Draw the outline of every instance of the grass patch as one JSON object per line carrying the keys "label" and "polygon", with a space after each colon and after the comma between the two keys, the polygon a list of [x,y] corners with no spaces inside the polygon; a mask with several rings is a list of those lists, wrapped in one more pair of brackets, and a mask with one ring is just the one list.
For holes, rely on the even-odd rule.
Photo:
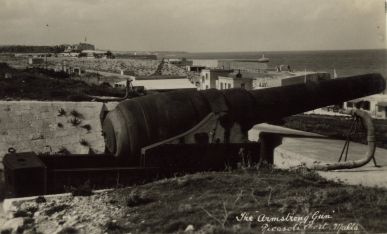
{"label": "grass patch", "polygon": [[83,118],[83,115],[77,111],[75,110],[73,110],[69,113],[76,118],[80,119]]}
{"label": "grass patch", "polygon": [[[344,185],[325,180],[313,172],[301,170],[288,171],[267,168],[258,170],[241,170],[229,172],[217,172],[199,173],[163,180],[133,188],[119,189],[111,194],[111,199],[115,200],[115,205],[126,206],[126,213],[137,214],[121,220],[125,224],[121,227],[126,230],[136,230],[147,233],[160,233],[183,232],[188,225],[192,225],[196,231],[202,231],[209,228],[216,233],[260,233],[263,223],[257,222],[239,222],[236,218],[244,212],[252,214],[264,214],[268,217],[277,217],[289,214],[304,216],[319,212],[333,217],[325,221],[333,227],[334,223],[359,223],[359,229],[363,228],[370,232],[387,232],[384,221],[387,217],[387,191],[383,189]],[[294,224],[290,222],[271,222],[270,225],[284,226]]]}
{"label": "grass patch", "polygon": [[[7,72],[12,74],[12,79],[0,79],[0,99],[6,99],[17,100],[21,99],[28,100],[48,100],[71,101],[91,101],[93,98],[89,96],[104,96],[121,97],[125,95],[125,91],[105,86],[93,85],[89,85],[82,81],[70,79],[63,74],[56,73],[50,70],[46,71],[43,69],[29,69],[17,70],[1,64],[0,69],[0,74]],[[59,110],[58,115],[62,116],[66,114]]]}
{"label": "grass patch", "polygon": [[39,204],[40,203],[45,203],[46,201],[45,197],[43,196],[38,196],[35,200],[35,202]]}
{"label": "grass patch", "polygon": [[91,128],[92,128],[90,124],[87,124],[80,126],[85,129],[86,130],[88,131],[86,132],[90,132]]}
{"label": "grass patch", "polygon": [[126,205],[129,207],[132,207],[144,205],[150,203],[154,201],[154,200],[143,193],[139,193],[135,191],[132,191],[129,195],[127,199]]}
{"label": "grass patch", "polygon": [[65,116],[66,115],[66,111],[62,108],[61,107],[58,111],[58,116]]}
{"label": "grass patch", "polygon": [[[65,209],[67,214],[77,210],[79,200],[100,201],[101,205],[88,211],[87,216],[96,209],[96,216],[102,214],[110,221],[98,227],[102,233],[183,233],[187,229],[197,233],[262,233],[265,224],[281,228],[294,226],[295,222],[290,220],[278,221],[274,219],[270,221],[257,221],[258,214],[270,219],[290,216],[307,217],[310,222],[313,215],[324,215],[330,217],[325,219],[316,219],[313,223],[319,226],[326,222],[330,229],[325,230],[321,233],[355,233],[335,230],[333,225],[338,224],[347,225],[351,223],[356,224],[360,233],[387,233],[385,222],[387,215],[387,189],[353,186],[327,181],[314,172],[301,168],[289,171],[267,167],[259,169],[241,169],[233,171],[215,172],[204,172],[165,179],[142,185],[125,188],[120,188],[110,192],[99,194],[95,194],[89,198],[76,199],[77,205],[50,205],[46,212],[48,216]],[[304,233],[315,233],[319,230],[307,229]],[[283,231],[265,231],[265,233],[287,233]],[[91,226],[90,220],[86,219],[82,224]],[[107,207],[118,212],[106,212]],[[300,233],[300,231],[291,231],[291,233]]]}
{"label": "grass patch", "polygon": [[70,123],[73,125],[71,126],[76,126],[80,125],[82,121],[79,119],[75,117],[71,118]]}

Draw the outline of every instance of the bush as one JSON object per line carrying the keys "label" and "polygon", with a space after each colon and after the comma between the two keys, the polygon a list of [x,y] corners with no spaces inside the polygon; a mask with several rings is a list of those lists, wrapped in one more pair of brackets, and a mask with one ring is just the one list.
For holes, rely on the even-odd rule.
{"label": "bush", "polygon": [[143,205],[153,202],[154,200],[149,197],[146,197],[145,194],[138,194],[137,192],[133,191],[132,191],[127,199],[127,206],[132,207],[136,206]]}
{"label": "bush", "polygon": [[72,194],[74,196],[89,196],[93,195],[92,188],[89,179],[82,184],[76,187],[72,187],[72,186],[68,189]]}

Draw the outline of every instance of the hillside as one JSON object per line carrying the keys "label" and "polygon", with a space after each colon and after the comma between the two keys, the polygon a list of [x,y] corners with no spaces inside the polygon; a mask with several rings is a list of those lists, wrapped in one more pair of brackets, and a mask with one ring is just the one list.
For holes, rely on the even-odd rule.
{"label": "hillside", "polygon": [[143,185],[118,189],[89,196],[70,196],[59,198],[39,198],[34,201],[25,202],[18,205],[18,210],[14,215],[24,222],[22,229],[46,233],[184,233],[280,233],[305,230],[309,233],[338,233],[344,230],[356,230],[373,233],[386,231],[385,220],[387,216],[387,190],[345,185],[327,181],[316,174],[302,169],[295,171],[285,171],[268,168],[257,170],[252,168],[233,171],[199,173],[166,179]]}
{"label": "hillside", "polygon": [[66,73],[60,72],[55,72],[51,70],[37,69],[13,69],[2,63],[0,66],[0,100],[50,100],[73,101],[89,101],[93,99],[87,95],[98,96],[109,96],[120,97],[124,96],[125,92],[124,90],[117,90],[110,87],[104,86],[89,85],[84,82],[70,79]]}

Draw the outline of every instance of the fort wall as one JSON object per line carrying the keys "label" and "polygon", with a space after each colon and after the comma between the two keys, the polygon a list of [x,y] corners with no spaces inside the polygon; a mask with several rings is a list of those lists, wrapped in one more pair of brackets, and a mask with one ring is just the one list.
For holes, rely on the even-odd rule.
{"label": "fort wall", "polygon": [[117,103],[112,103],[106,104],[98,102],[69,102],[49,101],[45,102],[39,101],[0,101],[0,161],[2,161],[2,157],[8,152],[9,148],[13,148],[18,152],[24,152],[33,151],[37,153],[44,153],[48,154],[59,153],[82,154],[98,154],[104,152],[105,146],[102,131],[101,119],[105,112],[114,108]]}

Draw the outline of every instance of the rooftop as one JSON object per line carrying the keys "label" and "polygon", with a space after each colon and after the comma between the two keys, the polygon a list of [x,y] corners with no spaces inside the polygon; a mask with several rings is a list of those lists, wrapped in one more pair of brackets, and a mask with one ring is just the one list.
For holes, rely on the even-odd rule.
{"label": "rooftop", "polygon": [[207,68],[209,69],[203,69],[203,71],[218,72],[218,73],[221,72],[226,73],[230,73],[234,71],[235,70],[229,69],[221,69],[219,68],[215,69],[211,69]]}
{"label": "rooftop", "polygon": [[[283,71],[279,72],[275,71],[257,72],[247,72],[241,71],[240,74],[243,75],[239,78],[250,79],[264,78],[279,79],[284,79],[286,78],[299,76],[312,74],[316,74],[318,72],[295,72]],[[235,71],[228,76],[232,78],[237,78],[239,71]]]}
{"label": "rooftop", "polygon": [[137,76],[136,75],[135,80],[152,80],[161,79],[165,80],[178,79],[187,79],[187,77],[185,76],[169,75],[154,75],[150,76]]}
{"label": "rooftop", "polygon": [[102,53],[100,54],[106,53],[106,51],[94,50],[82,50],[82,53]]}
{"label": "rooftop", "polygon": [[[196,86],[191,83],[187,78],[182,78],[178,79],[172,79],[174,80],[168,79],[145,79],[139,80],[137,79],[132,81],[132,85],[135,86],[142,86],[147,90],[162,90],[183,89],[196,89]],[[116,83],[126,85],[126,80],[119,82]]]}

